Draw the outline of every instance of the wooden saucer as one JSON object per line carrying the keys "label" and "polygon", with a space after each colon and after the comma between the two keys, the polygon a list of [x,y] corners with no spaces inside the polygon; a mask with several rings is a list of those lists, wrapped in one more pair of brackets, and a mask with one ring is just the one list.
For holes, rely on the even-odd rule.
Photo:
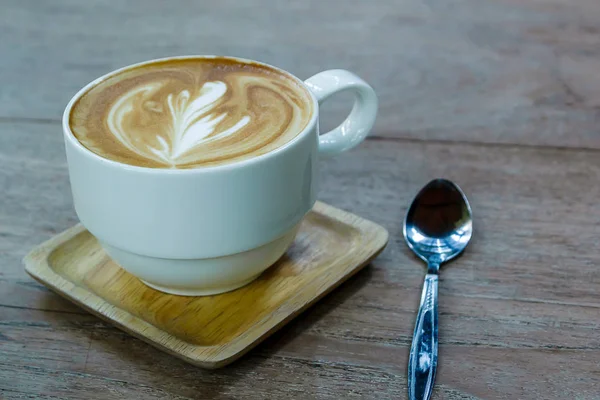
{"label": "wooden saucer", "polygon": [[304,220],[294,243],[283,258],[248,285],[232,292],[207,297],[185,297],[166,294],[150,288],[122,269],[106,255],[94,237],[81,224],[69,229],[32,250],[24,259],[26,271],[35,279],[94,314],[156,347],[193,364],[206,368],[218,368],[231,363],[362,268],[384,248],[388,239],[388,232],[382,227],[372,222],[319,202]]}

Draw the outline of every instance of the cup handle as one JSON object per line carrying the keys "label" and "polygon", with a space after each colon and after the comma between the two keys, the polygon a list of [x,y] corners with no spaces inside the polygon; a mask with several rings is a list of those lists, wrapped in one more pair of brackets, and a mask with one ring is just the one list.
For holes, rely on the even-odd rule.
{"label": "cup handle", "polygon": [[320,105],[331,96],[340,92],[349,91],[355,93],[355,102],[349,115],[338,127],[319,136],[319,154],[327,156],[338,154],[354,147],[364,140],[370,131],[375,121],[378,107],[378,99],[373,89],[364,81],[354,74],[346,70],[336,69],[321,72],[306,80],[305,83],[315,96]]}

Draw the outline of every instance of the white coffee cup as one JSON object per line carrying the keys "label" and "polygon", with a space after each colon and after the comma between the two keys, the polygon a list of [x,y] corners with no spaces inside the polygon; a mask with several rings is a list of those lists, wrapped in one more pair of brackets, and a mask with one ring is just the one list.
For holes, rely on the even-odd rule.
{"label": "white coffee cup", "polygon": [[[233,290],[252,281],[282,256],[293,241],[301,220],[314,206],[318,184],[319,158],[343,152],[357,145],[367,136],[376,118],[378,100],[372,88],[353,73],[343,70],[332,70],[319,73],[304,82],[279,68],[312,92],[313,114],[309,123],[293,140],[271,152],[246,160],[216,166],[182,170],[139,167],[121,163],[100,157],[83,146],[74,136],[69,126],[69,117],[72,106],[85,92],[102,80],[122,70],[117,70],[90,83],[76,94],[66,107],[63,117],[63,127],[72,193],[76,212],[83,225],[97,238],[110,257],[126,270],[140,279],[149,286],[164,292],[181,295],[209,295]],[[318,105],[334,94],[345,91],[355,93],[354,107],[344,122],[332,131],[319,136]]]}

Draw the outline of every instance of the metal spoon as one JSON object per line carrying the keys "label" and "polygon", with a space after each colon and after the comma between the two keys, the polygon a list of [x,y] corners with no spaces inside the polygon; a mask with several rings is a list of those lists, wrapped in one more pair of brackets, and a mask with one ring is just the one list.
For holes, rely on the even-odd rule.
{"label": "metal spoon", "polygon": [[408,211],[404,222],[403,233],[408,246],[420,258],[427,262],[428,269],[424,284],[410,352],[408,371],[409,400],[419,400],[430,399],[432,393],[437,365],[438,341],[438,317],[437,313],[438,293],[438,274],[440,265],[454,258],[464,250],[472,236],[472,218],[471,209],[466,197],[459,187],[452,182],[444,179],[436,179],[427,184],[416,196]]}

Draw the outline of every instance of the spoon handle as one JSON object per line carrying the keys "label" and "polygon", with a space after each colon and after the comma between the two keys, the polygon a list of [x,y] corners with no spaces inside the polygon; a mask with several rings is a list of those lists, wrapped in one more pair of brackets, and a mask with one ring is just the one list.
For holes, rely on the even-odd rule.
{"label": "spoon handle", "polygon": [[416,322],[410,353],[408,369],[408,387],[410,400],[426,400],[430,399],[432,393],[437,366],[438,342],[438,275],[427,273],[425,280],[419,310]]}

